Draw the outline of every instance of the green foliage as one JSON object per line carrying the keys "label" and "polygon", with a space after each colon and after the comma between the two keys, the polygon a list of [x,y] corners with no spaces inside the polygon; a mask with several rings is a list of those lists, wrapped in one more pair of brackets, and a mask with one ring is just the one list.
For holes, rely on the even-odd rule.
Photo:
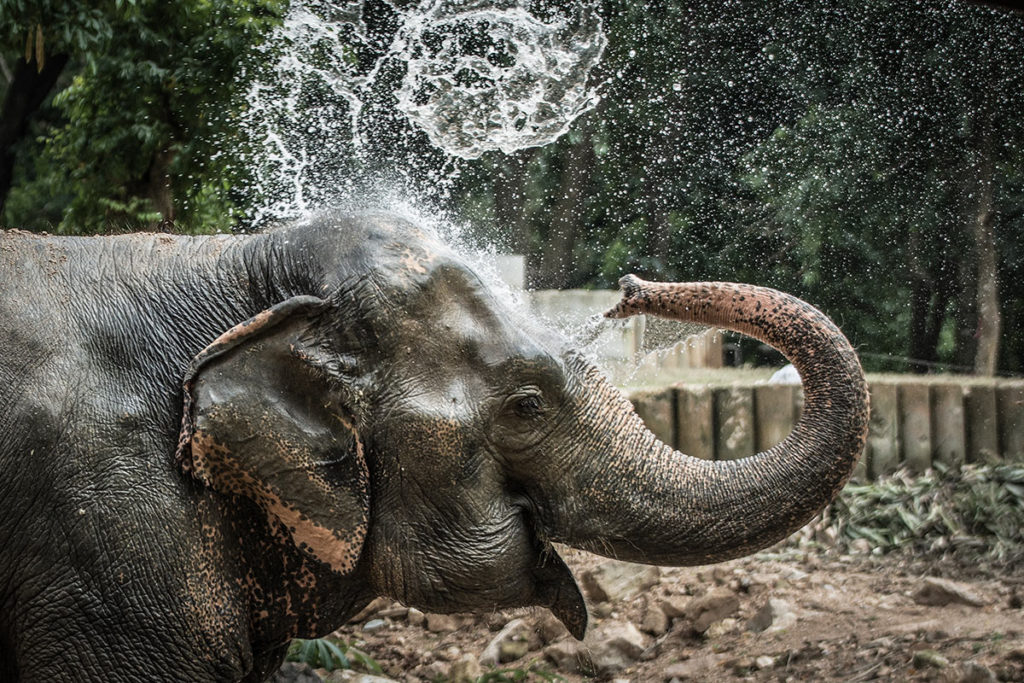
{"label": "green foliage", "polygon": [[16,0],[0,0],[0,15],[13,17],[0,34],[6,46],[22,40],[34,25],[45,38],[46,50],[71,53],[70,77],[53,99],[47,125],[21,151],[20,173],[2,222],[41,230],[54,218],[54,211],[40,212],[31,200],[55,185],[65,187],[57,230],[61,232],[90,232],[145,227],[171,215],[184,231],[228,229],[233,224],[230,191],[234,173],[229,156],[217,153],[223,142],[231,138],[239,104],[234,91],[238,66],[280,17],[286,4],[283,0],[247,0],[239,2],[128,0],[94,3],[86,7],[74,2],[21,3]]}
{"label": "green foliage", "polygon": [[967,466],[957,473],[939,467],[923,475],[911,476],[904,472],[868,484],[849,484],[833,504],[832,517],[837,528],[840,546],[845,546],[857,539],[866,539],[883,553],[903,549],[919,555],[943,556],[950,553],[966,560],[981,558],[1005,564],[1013,564],[1024,560],[1024,465]]}
{"label": "green foliage", "polygon": [[330,671],[337,669],[350,669],[357,668],[372,674],[382,674],[382,669],[378,663],[366,653],[352,645],[339,640],[328,638],[316,639],[294,639],[289,646],[285,661],[304,663],[314,668],[321,668]]}

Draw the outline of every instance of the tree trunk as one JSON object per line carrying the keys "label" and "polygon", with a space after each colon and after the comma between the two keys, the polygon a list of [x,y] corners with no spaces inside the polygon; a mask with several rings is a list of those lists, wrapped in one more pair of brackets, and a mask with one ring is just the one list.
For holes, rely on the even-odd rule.
{"label": "tree trunk", "polygon": [[977,325],[977,346],[973,365],[975,374],[992,376],[996,373],[1002,322],[999,304],[997,271],[998,263],[992,217],[993,197],[993,165],[988,135],[981,150],[982,157],[977,166],[979,174],[973,225],[973,234],[977,266],[977,289],[976,293]]}
{"label": "tree trunk", "polygon": [[593,152],[590,136],[585,134],[577,144],[567,147],[556,201],[552,212],[550,237],[541,258],[540,271],[537,282],[530,284],[540,288],[565,288],[573,282],[573,253],[578,235],[581,231],[582,221],[581,215],[583,190],[589,178]]}
{"label": "tree trunk", "polygon": [[23,58],[19,58],[0,111],[0,215],[12,185],[15,160],[15,146],[26,134],[31,116],[42,104],[53,88],[69,58],[67,54],[48,55],[43,68],[39,70],[35,61],[27,62]]}

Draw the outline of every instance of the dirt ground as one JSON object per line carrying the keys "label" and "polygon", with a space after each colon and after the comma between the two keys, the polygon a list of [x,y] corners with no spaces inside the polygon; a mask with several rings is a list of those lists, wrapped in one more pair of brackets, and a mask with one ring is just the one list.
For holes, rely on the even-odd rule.
{"label": "dirt ground", "polygon": [[[489,680],[583,680],[648,681],[694,680],[863,681],[871,680],[988,681],[1024,681],[1024,570],[918,562],[909,557],[812,553],[791,549],[764,553],[713,567],[649,569],[610,561],[578,551],[565,550],[563,556],[588,594],[591,623],[586,643],[580,646],[546,611],[538,608],[479,615],[426,615],[380,600],[336,635],[360,647],[382,666],[385,676],[400,681],[470,681],[496,669],[506,671],[505,678],[492,675]],[[930,576],[955,581],[956,594],[936,597]],[[496,638],[505,643],[496,665],[487,661],[486,647]],[[598,600],[605,575],[614,585],[609,600]]]}

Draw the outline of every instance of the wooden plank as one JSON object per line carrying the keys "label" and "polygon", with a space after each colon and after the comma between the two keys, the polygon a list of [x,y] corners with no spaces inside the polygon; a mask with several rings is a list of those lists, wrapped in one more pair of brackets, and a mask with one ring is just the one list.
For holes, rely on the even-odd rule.
{"label": "wooden plank", "polygon": [[795,385],[776,384],[755,387],[754,391],[756,446],[757,451],[764,451],[781,442],[791,431],[795,420]]}
{"label": "wooden plank", "polygon": [[636,393],[630,398],[638,415],[642,418],[649,429],[661,440],[667,444],[672,445],[676,443],[675,425],[675,407],[674,403],[675,391],[670,389],[660,391]]}
{"label": "wooden plank", "polygon": [[999,438],[997,420],[997,402],[995,389],[990,386],[966,386],[965,391],[965,417],[967,437],[967,463],[993,463],[999,461]]}
{"label": "wooden plank", "polygon": [[901,447],[900,438],[898,396],[897,386],[893,384],[875,383],[869,387],[871,410],[866,452],[863,458],[866,462],[868,474],[872,479],[892,474],[899,468]]}
{"label": "wooden plank", "polygon": [[932,401],[933,459],[955,471],[966,461],[967,447],[964,392],[961,384],[935,384],[931,390]]}
{"label": "wooden plank", "polygon": [[1008,462],[1024,462],[1024,386],[1017,385],[1001,386],[996,390],[998,413],[1000,451],[1004,460]]}
{"label": "wooden plank", "polygon": [[676,394],[676,422],[677,426],[676,447],[685,454],[705,459],[714,459],[714,408],[712,391],[707,386],[679,387]]}
{"label": "wooden plank", "polygon": [[743,458],[755,454],[753,391],[751,387],[729,387],[714,390],[716,437],[716,458],[722,460]]}
{"label": "wooden plank", "polygon": [[930,387],[925,384],[900,384],[899,389],[900,423],[903,449],[903,465],[913,472],[922,473],[931,466],[932,454],[932,440],[930,394]]}

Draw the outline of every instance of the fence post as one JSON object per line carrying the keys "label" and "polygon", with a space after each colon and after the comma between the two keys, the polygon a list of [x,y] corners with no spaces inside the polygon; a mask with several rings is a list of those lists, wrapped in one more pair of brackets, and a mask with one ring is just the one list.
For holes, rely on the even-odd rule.
{"label": "fence post", "polygon": [[777,384],[758,386],[754,388],[754,402],[756,414],[756,451],[764,451],[782,441],[789,433],[794,425],[796,385]]}
{"label": "fence post", "polygon": [[996,390],[997,396],[999,420],[999,432],[1001,451],[1004,460],[1008,462],[1024,462],[1024,386],[1001,386]]}
{"label": "fence post", "polygon": [[715,455],[713,395],[711,389],[706,386],[687,386],[676,389],[676,422],[677,426],[676,447],[685,454],[705,459],[714,459]]}
{"label": "fence post", "polygon": [[751,387],[730,387],[717,389],[714,393],[716,434],[716,459],[723,460],[743,458],[755,453],[754,415],[753,406],[753,392]]}
{"label": "fence post", "polygon": [[896,384],[874,383],[869,387],[871,408],[868,437],[867,451],[864,457],[867,461],[869,476],[875,478],[893,473],[899,468],[900,452],[900,426],[897,390]]}
{"label": "fence post", "polygon": [[941,384],[932,387],[932,424],[934,428],[933,438],[934,460],[948,466],[957,471],[966,460],[967,447],[965,421],[965,400],[963,387],[959,384]]}
{"label": "fence post", "polygon": [[929,388],[926,384],[900,384],[899,389],[900,419],[902,433],[903,463],[912,472],[923,473],[931,466],[932,450],[931,409],[930,411]]}
{"label": "fence post", "polygon": [[967,386],[965,393],[965,400],[967,431],[967,462],[984,464],[998,461],[1000,452],[998,439],[996,391],[992,386]]}
{"label": "fence post", "polygon": [[672,445],[676,444],[674,388],[655,392],[646,392],[634,394],[631,398],[637,413],[643,420],[649,429],[662,441],[667,444]]}

